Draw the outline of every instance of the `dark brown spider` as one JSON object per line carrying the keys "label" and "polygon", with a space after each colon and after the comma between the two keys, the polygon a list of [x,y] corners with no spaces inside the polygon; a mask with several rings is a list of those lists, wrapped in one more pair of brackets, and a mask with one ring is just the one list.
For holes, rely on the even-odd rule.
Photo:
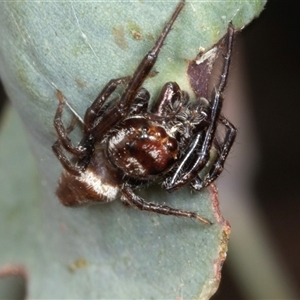
{"label": "dark brown spider", "polygon": [[[120,194],[121,200],[124,204],[140,209],[161,214],[194,218],[206,224],[211,224],[208,220],[195,213],[149,202],[136,195],[133,190],[143,184],[154,181],[161,181],[164,188],[169,191],[174,190],[189,184],[193,190],[198,191],[212,183],[222,172],[225,160],[235,139],[236,129],[230,122],[220,115],[223,101],[222,93],[226,85],[232,49],[234,30],[230,23],[226,37],[226,52],[223,59],[223,67],[220,79],[214,90],[211,102],[201,97],[197,97],[196,101],[190,103],[188,93],[181,90],[176,82],[169,82],[164,85],[155,105],[149,110],[148,104],[151,94],[141,86],[152,69],[165,40],[173,24],[184,6],[184,1],[181,1],[153,47],[140,63],[132,76],[110,80],[87,110],[84,117],[83,128],[83,138],[76,147],[67,136],[73,130],[74,122],[66,129],[62,122],[62,114],[66,101],[61,92],[57,91],[59,103],[54,120],[54,125],[58,135],[58,139],[53,146],[53,151],[65,169],[61,176],[57,190],[57,195],[63,204],[69,206],[95,202],[109,202],[115,200]],[[199,174],[207,165],[210,159],[212,147],[218,144],[217,158],[207,172],[200,178]],[[216,140],[215,136],[218,123],[223,125],[226,133],[222,142]],[[120,84],[127,84],[121,96],[108,101],[115,90]],[[64,149],[74,156],[70,161],[64,153]]]}

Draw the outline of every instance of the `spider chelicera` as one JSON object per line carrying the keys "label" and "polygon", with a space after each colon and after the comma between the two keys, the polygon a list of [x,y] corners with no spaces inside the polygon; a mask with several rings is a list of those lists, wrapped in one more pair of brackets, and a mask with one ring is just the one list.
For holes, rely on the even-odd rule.
{"label": "spider chelicera", "polygon": [[[175,190],[188,184],[194,190],[198,191],[212,183],[222,172],[224,163],[236,136],[236,129],[221,113],[223,98],[222,94],[226,85],[230,62],[234,35],[234,29],[230,23],[225,40],[226,49],[223,59],[222,73],[210,100],[200,97],[190,103],[188,93],[181,90],[176,82],[169,82],[164,85],[153,107],[149,108],[150,93],[141,86],[153,68],[165,40],[173,24],[184,6],[183,0],[178,5],[153,47],[140,63],[132,76],[115,79],[109,81],[85,113],[83,124],[83,137],[78,145],[74,145],[68,136],[75,126],[74,120],[68,128],[63,125],[62,114],[66,101],[61,91],[56,91],[59,102],[53,123],[59,137],[53,146],[53,151],[65,169],[61,176],[56,193],[61,202],[67,206],[79,205],[96,202],[111,202],[119,196],[124,204],[143,210],[161,214],[193,218],[210,225],[208,220],[194,212],[186,211],[146,201],[133,191],[141,185],[154,181],[162,181],[162,187],[169,191]],[[207,168],[213,146],[218,144],[216,160],[203,176],[199,177],[199,172]],[[216,130],[219,123],[225,128],[225,136],[222,141],[216,140]],[[124,92],[109,101],[114,91],[120,85],[125,85]],[[70,159],[65,155],[65,151],[74,156]]]}

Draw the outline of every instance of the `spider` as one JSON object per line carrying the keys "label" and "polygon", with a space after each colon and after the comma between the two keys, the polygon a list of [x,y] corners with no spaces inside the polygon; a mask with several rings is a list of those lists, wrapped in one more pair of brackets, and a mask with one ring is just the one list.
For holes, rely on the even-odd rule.
{"label": "spider", "polygon": [[[236,129],[221,113],[223,99],[222,94],[226,85],[231,56],[234,34],[233,26],[229,24],[226,39],[226,52],[223,57],[222,73],[213,93],[211,101],[198,96],[194,102],[189,101],[188,93],[181,90],[177,82],[168,82],[163,86],[155,104],[149,109],[150,94],[142,85],[154,66],[164,42],[174,23],[186,3],[181,0],[162,31],[154,46],[142,60],[132,76],[124,77],[110,80],[87,110],[83,120],[83,137],[78,145],[74,145],[68,136],[75,126],[74,116],[69,127],[63,126],[62,115],[66,101],[61,91],[57,90],[58,105],[54,120],[54,124],[58,137],[52,148],[64,169],[60,179],[56,193],[63,205],[70,206],[96,202],[110,202],[119,197],[124,204],[138,209],[161,214],[192,218],[206,224],[212,223],[196,213],[146,201],[133,191],[141,186],[156,181],[162,182],[162,187],[170,192],[188,184],[193,190],[198,191],[212,183],[222,172],[224,163],[235,138]],[[198,173],[206,169],[211,156],[211,150],[217,144],[217,157],[211,167],[200,177]],[[216,130],[219,123],[225,128],[225,136],[221,142],[216,140]],[[125,85],[122,95],[110,99],[116,88],[121,85]],[[65,152],[73,156],[70,160]]]}

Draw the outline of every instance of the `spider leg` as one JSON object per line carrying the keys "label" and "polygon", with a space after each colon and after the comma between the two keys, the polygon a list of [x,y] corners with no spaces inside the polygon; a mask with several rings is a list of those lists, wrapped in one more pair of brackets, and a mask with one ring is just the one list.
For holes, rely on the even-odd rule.
{"label": "spider leg", "polygon": [[181,97],[181,91],[179,85],[175,82],[167,82],[162,88],[160,93],[154,106],[152,107],[151,112],[159,116],[168,116],[170,113],[171,108],[172,110],[172,105],[175,101],[180,99]]}
{"label": "spider leg", "polygon": [[74,121],[75,116],[72,118],[71,125],[66,129],[62,121],[62,114],[64,107],[66,103],[66,100],[61,92],[62,91],[57,90],[57,97],[59,101],[59,105],[58,105],[54,119],[54,126],[57,132],[60,143],[67,151],[75,155],[79,156],[84,154],[85,150],[84,148],[75,146],[71,141],[68,136],[68,135],[73,129],[75,125]]}
{"label": "spider leg", "polygon": [[129,116],[130,115],[138,115],[143,113],[147,111],[148,105],[150,98],[150,94],[145,88],[141,88],[138,92],[136,96],[133,104],[130,110]]}
{"label": "spider leg", "polygon": [[160,214],[167,215],[171,215],[181,217],[193,218],[205,224],[211,225],[212,223],[208,220],[202,217],[196,213],[172,208],[168,206],[156,204],[157,203],[148,202],[134,193],[132,189],[129,185],[124,185],[122,189],[122,193],[121,200],[125,205],[133,206],[135,208],[140,210],[144,210],[150,212],[154,212]]}
{"label": "spider leg", "polygon": [[[176,172],[171,179],[169,177],[164,183],[164,185],[167,190],[172,190],[177,189],[192,181],[205,166],[210,158],[210,150],[212,146],[217,127],[220,117],[220,115],[223,103],[223,92],[225,88],[227,81],[233,45],[234,29],[231,22],[228,27],[227,40],[227,50],[224,59],[222,72],[220,81],[215,90],[214,94],[214,98],[212,102],[211,108],[211,112],[208,126],[201,147],[198,151],[198,157],[191,165],[183,174],[179,175],[179,172]],[[188,154],[185,158],[186,161],[194,155],[190,150]],[[200,136],[197,134],[195,139],[197,140]],[[196,145],[191,147],[195,149],[198,147]],[[195,140],[192,143],[193,146]]]}
{"label": "spider leg", "polygon": [[217,159],[210,169],[208,173],[204,178],[202,181],[199,177],[194,179],[196,179],[195,181],[191,181],[190,185],[194,190],[198,191],[205,187],[209,185],[215,180],[216,180],[223,170],[225,161],[232,146],[234,142],[236,136],[237,130],[225,117],[221,116],[220,117],[220,122],[225,126],[226,130],[226,135],[225,135],[223,144],[219,153]]}
{"label": "spider leg", "polygon": [[53,144],[52,149],[54,153],[64,168],[65,169],[71,174],[78,176],[83,171],[82,168],[75,165],[67,158],[63,151],[63,145],[61,141],[59,139]]}
{"label": "spider leg", "polygon": [[86,111],[84,118],[84,130],[85,132],[89,132],[94,128],[95,124],[94,120],[100,116],[101,116],[101,107],[102,109],[104,103],[120,84],[128,83],[131,78],[131,76],[126,76],[128,77],[124,77],[110,80],[102,90],[91,105]]}
{"label": "spider leg", "polygon": [[54,125],[58,135],[57,141],[53,144],[52,148],[54,153],[65,169],[72,174],[79,175],[82,170],[81,168],[75,165],[68,159],[64,153],[64,149],[74,155],[79,156],[84,154],[84,149],[76,146],[72,143],[68,136],[68,135],[74,128],[78,120],[76,115],[73,115],[72,119],[69,126],[66,129],[61,119],[63,110],[66,103],[66,101],[61,92],[57,89],[57,96],[59,103],[55,116],[54,121]]}
{"label": "spider leg", "polygon": [[[189,160],[190,164],[195,164],[195,162],[190,162],[190,160],[194,155],[194,154],[197,150],[199,143],[201,143],[202,137],[201,133],[200,133],[195,136],[195,137],[189,147],[180,163],[172,177],[167,178],[163,183],[163,187],[169,190],[173,189],[174,183],[177,182],[180,177],[183,172],[184,174],[184,166]],[[178,186],[181,187],[182,185]]]}

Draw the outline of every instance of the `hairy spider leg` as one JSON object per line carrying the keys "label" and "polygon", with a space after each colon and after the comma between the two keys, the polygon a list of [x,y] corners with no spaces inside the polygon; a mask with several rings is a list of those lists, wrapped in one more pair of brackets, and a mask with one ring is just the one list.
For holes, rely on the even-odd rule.
{"label": "hairy spider leg", "polygon": [[[53,144],[52,148],[55,154],[66,169],[71,170],[73,170],[73,166],[62,152],[62,148],[64,148],[66,149],[67,147],[65,143],[70,141],[69,138],[65,138],[67,139],[57,139],[55,143]],[[66,130],[66,135],[73,131],[78,120],[77,116],[75,115],[74,114],[69,125]]]}
{"label": "hairy spider leg", "polygon": [[[70,140],[68,138],[64,138],[64,134],[62,137],[62,139],[57,139],[53,147],[55,151],[55,152],[59,152],[59,150],[61,147],[68,148],[69,145],[66,145],[67,142],[68,144]],[[78,119],[77,115],[73,115],[73,116],[69,125],[65,130],[65,133],[66,137],[67,137],[69,133],[73,131],[78,120]],[[58,127],[60,130],[64,130],[64,126],[60,124]],[[73,146],[72,143],[71,146]]]}
{"label": "hairy spider leg", "polygon": [[[209,155],[219,120],[223,102],[223,96],[222,94],[226,85],[227,81],[231,57],[233,44],[234,33],[234,29],[231,22],[228,27],[227,38],[227,50],[224,59],[223,67],[220,81],[216,88],[211,110],[210,118],[210,122],[205,135],[203,142],[199,151],[199,155],[193,164],[189,168],[189,169],[182,174],[176,172],[172,177],[165,180],[164,185],[167,190],[172,190],[177,189],[183,186],[193,180],[204,167],[207,163],[209,159]],[[188,156],[183,159],[188,162],[188,158],[192,158],[195,154],[191,151],[189,151]],[[199,139],[198,133],[194,139]],[[181,169],[184,167],[181,163]]]}
{"label": "hairy spider leg", "polygon": [[[78,147],[72,144],[71,140],[69,139],[68,134],[71,132],[70,127],[66,129],[62,121],[62,113],[64,108],[66,104],[66,100],[61,92],[58,89],[56,95],[59,101],[59,104],[57,108],[54,120],[54,126],[56,130],[58,135],[58,139],[65,149],[69,152],[73,154],[78,156],[83,154],[84,153],[84,149]],[[73,117],[71,123],[73,122],[74,118]]]}
{"label": "hairy spider leg", "polygon": [[77,176],[81,174],[82,170],[81,168],[74,164],[68,159],[64,153],[63,148],[64,145],[62,143],[59,139],[53,144],[52,149],[54,153],[62,165],[69,173],[74,175]]}
{"label": "hairy spider leg", "polygon": [[56,94],[59,101],[59,105],[58,105],[54,120],[54,126],[58,134],[58,138],[52,147],[54,153],[65,169],[69,172],[74,175],[79,175],[82,171],[82,169],[70,161],[66,156],[63,149],[76,156],[79,157],[86,153],[86,149],[82,147],[76,146],[72,143],[68,136],[69,133],[73,130],[77,120],[76,114],[75,116],[74,114],[70,124],[66,129],[62,121],[62,113],[66,103],[66,100],[61,92],[58,89]]}
{"label": "hairy spider leg", "polygon": [[203,188],[209,185],[219,177],[222,172],[224,168],[224,164],[232,146],[236,137],[237,131],[233,124],[229,122],[226,118],[221,115],[219,121],[224,125],[226,129],[226,133],[221,149],[217,155],[217,159],[216,160],[210,169],[207,175],[202,179],[196,176],[193,181],[191,181],[190,185],[195,191],[199,191]]}
{"label": "hairy spider leg", "polygon": [[202,217],[196,213],[195,212],[185,211],[178,209],[171,208],[171,207],[150,202],[145,201],[144,199],[134,193],[131,188],[128,184],[124,184],[122,188],[122,193],[121,200],[125,205],[129,205],[134,207],[140,210],[157,213],[159,214],[170,215],[181,217],[185,217],[197,219],[199,221],[205,224],[211,225],[212,223],[208,220]]}
{"label": "hairy spider leg", "polygon": [[162,116],[167,117],[170,112],[170,108],[172,107],[172,102],[173,104],[176,100],[181,98],[181,91],[179,85],[175,82],[167,82],[162,88],[154,106],[152,107],[151,112],[159,116]]}
{"label": "hairy spider leg", "polygon": [[131,76],[126,76],[128,77],[123,77],[115,79],[110,80],[102,90],[96,98],[91,105],[86,111],[84,118],[84,131],[85,133],[89,133],[96,125],[97,127],[97,122],[95,125],[95,119],[99,118],[103,113],[103,112],[102,108],[104,104],[115,90],[116,89],[118,85],[130,82]]}
{"label": "hairy spider leg", "polygon": [[146,89],[142,87],[138,92],[135,97],[134,103],[133,104],[130,110],[129,115],[138,115],[144,113],[146,113],[149,105],[150,95],[150,94]]}
{"label": "hairy spider leg", "polygon": [[[185,154],[185,155],[182,159],[176,171],[173,175],[174,176],[166,178],[164,182],[163,181],[163,186],[168,190],[170,190],[170,188],[168,188],[174,184],[174,183],[172,180],[175,178],[180,178],[180,175],[183,171],[184,166],[194,155],[198,149],[200,144],[203,142],[203,133],[201,132],[197,134],[196,135],[189,146],[188,150]],[[195,164],[195,161],[193,161],[192,164]]]}

